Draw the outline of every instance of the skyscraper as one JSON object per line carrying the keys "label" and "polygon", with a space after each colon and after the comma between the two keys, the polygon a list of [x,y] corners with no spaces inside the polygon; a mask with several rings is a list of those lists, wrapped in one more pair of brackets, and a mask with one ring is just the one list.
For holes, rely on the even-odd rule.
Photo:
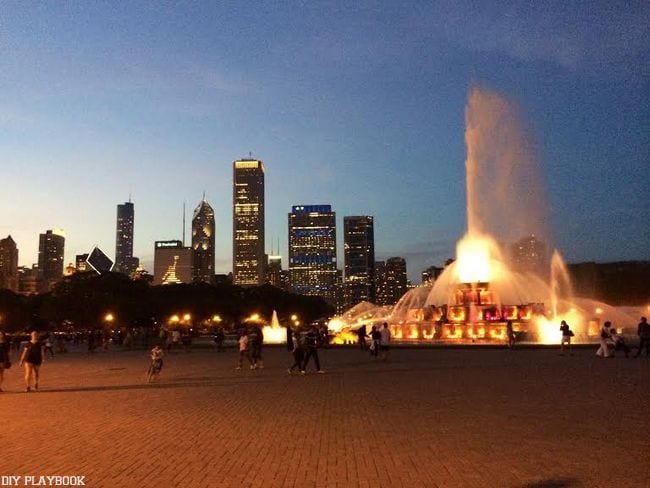
{"label": "skyscraper", "polygon": [[212,283],[214,279],[215,247],[215,222],[214,211],[204,197],[194,211],[192,222],[192,239],[193,261],[193,280],[208,283]]}
{"label": "skyscraper", "polygon": [[41,281],[40,288],[40,292],[47,292],[51,290],[53,285],[61,279],[63,275],[65,235],[62,230],[47,230],[46,233],[39,235],[38,267]]}
{"label": "skyscraper", "polygon": [[134,210],[134,204],[130,201],[123,204],[117,204],[116,246],[114,271],[130,275],[138,266],[139,260],[133,257]]}
{"label": "skyscraper", "polygon": [[261,160],[247,159],[234,161],[233,166],[233,283],[239,285],[256,285],[264,283],[266,278],[266,262],[264,250],[265,237],[264,232],[265,217],[264,206],[264,166]]}
{"label": "skyscraper", "polygon": [[154,272],[153,285],[161,285],[186,283],[190,283],[193,278],[193,252],[192,248],[184,247],[182,241],[176,240],[168,241],[156,241],[154,252]]}
{"label": "skyscraper", "polygon": [[336,219],[330,205],[309,205],[307,206],[292,206],[292,212],[288,214],[289,240],[289,266],[291,287],[294,292],[299,294],[320,296],[333,305],[336,300],[336,282],[337,272],[336,249]]}
{"label": "skyscraper", "polygon": [[374,279],[375,263],[374,240],[374,222],[372,216],[345,216],[344,221],[344,248],[345,270],[344,293],[345,308],[347,309],[363,301],[375,302],[375,288]]}
{"label": "skyscraper", "polygon": [[18,292],[18,250],[15,242],[10,235],[5,238],[0,240],[0,289],[9,289],[15,292]]}
{"label": "skyscraper", "polygon": [[377,303],[381,305],[391,305],[396,303],[407,290],[407,276],[406,263],[404,259],[400,257],[391,257],[385,262],[376,262],[377,269],[376,284],[378,292]]}

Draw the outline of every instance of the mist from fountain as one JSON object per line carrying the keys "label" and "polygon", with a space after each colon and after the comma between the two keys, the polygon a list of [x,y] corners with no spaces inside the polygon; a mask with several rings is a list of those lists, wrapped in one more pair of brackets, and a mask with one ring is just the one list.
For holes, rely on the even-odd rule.
{"label": "mist from fountain", "polygon": [[[389,317],[392,329],[401,337],[416,338],[428,337],[426,332],[413,330],[413,323],[423,320],[423,310],[453,305],[460,286],[469,285],[473,288],[480,283],[489,284],[491,303],[498,307],[509,305],[545,304],[544,314],[534,316],[526,327],[536,341],[546,343],[558,343],[560,339],[559,320],[567,320],[574,330],[576,340],[585,342],[597,332],[598,315],[607,311],[609,321],[615,316],[618,320],[633,321],[630,316],[592,300],[574,298],[569,273],[559,252],[555,249],[550,260],[544,258],[543,270],[523,270],[514,266],[509,252],[512,245],[525,236],[534,236],[536,240],[550,245],[549,220],[544,185],[533,148],[514,105],[496,92],[475,87],[470,92],[465,112],[467,157],[466,161],[467,233],[458,241],[455,261],[446,267],[430,289],[426,287],[410,291],[397,303]],[[478,325],[476,305],[470,304],[467,324]],[[343,319],[339,322],[339,330],[354,324]],[[371,320],[375,312],[364,310],[365,318]],[[457,338],[457,332],[448,332],[446,337]],[[502,332],[493,331],[491,337],[502,337]]]}

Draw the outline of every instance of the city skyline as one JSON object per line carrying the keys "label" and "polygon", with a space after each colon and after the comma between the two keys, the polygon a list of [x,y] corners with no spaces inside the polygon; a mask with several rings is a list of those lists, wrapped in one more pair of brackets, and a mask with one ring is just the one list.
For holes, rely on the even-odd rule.
{"label": "city skyline", "polygon": [[648,33],[643,26],[649,15],[647,3],[586,3],[480,8],[462,2],[403,6],[362,2],[357,8],[320,5],[293,7],[264,5],[220,8],[205,2],[184,10],[172,7],[73,5],[68,9],[8,2],[2,7],[4,52],[0,73],[0,160],[3,166],[0,237],[12,236],[19,250],[19,265],[37,263],[38,237],[45,229],[62,228],[66,230],[65,265],[95,246],[112,251],[115,240],[115,205],[132,193],[137,210],[133,252],[151,272],[155,241],[181,238],[181,211],[184,200],[191,208],[204,192],[214,207],[216,222],[216,273],[231,271],[231,163],[251,151],[266,163],[266,252],[279,240],[282,259],[287,264],[286,212],[295,204],[326,203],[336,209],[339,230],[346,215],[374,215],[377,261],[400,255],[406,259],[410,279],[418,283],[421,270],[455,256],[455,243],[465,232],[464,109],[471,84],[493,87],[519,107],[547,185],[553,235],[548,245],[558,247],[568,262],[648,259],[650,203],[643,197],[650,170],[647,122],[650,116],[647,99]]}

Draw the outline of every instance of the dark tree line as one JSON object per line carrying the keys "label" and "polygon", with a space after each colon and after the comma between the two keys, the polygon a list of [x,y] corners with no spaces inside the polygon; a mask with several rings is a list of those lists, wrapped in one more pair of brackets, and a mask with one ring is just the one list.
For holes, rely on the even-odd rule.
{"label": "dark tree line", "polygon": [[244,287],[223,284],[214,286],[201,283],[158,286],[153,286],[142,280],[131,280],[122,274],[110,273],[99,276],[94,273],[77,273],[64,279],[55,286],[52,292],[40,295],[22,296],[7,290],[0,290],[0,327],[8,331],[27,330],[33,328],[40,330],[54,330],[64,327],[68,329],[83,330],[104,325],[106,314],[113,314],[116,326],[152,327],[169,322],[170,316],[190,314],[192,323],[197,324],[210,320],[214,315],[218,315],[226,326],[239,322],[255,313],[268,322],[274,309],[283,324],[292,315],[297,315],[304,324],[333,314],[334,309],[320,298],[292,294],[272,286]]}

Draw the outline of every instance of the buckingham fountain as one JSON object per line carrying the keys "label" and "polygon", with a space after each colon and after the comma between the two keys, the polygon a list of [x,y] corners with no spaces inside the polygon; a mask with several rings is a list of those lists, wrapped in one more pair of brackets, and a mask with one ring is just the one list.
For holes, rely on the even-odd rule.
{"label": "buckingham fountain", "polygon": [[329,327],[335,334],[335,343],[355,342],[357,328],[387,322],[394,340],[406,342],[481,343],[504,341],[506,337],[506,324],[510,320],[519,340],[540,343],[558,343],[560,338],[559,325],[561,320],[566,320],[574,331],[576,343],[597,341],[601,320],[611,320],[617,326],[634,324],[634,317],[606,304],[573,296],[566,266],[559,252],[555,249],[548,260],[544,252],[533,246],[525,251],[539,266],[526,268],[517,263],[510,251],[525,235],[528,242],[549,242],[549,221],[543,181],[539,172],[536,157],[513,104],[498,93],[474,87],[470,92],[466,108],[466,148],[467,233],[457,242],[455,260],[449,264],[431,286],[422,286],[410,290],[392,307],[379,307],[364,301],[331,321]]}

